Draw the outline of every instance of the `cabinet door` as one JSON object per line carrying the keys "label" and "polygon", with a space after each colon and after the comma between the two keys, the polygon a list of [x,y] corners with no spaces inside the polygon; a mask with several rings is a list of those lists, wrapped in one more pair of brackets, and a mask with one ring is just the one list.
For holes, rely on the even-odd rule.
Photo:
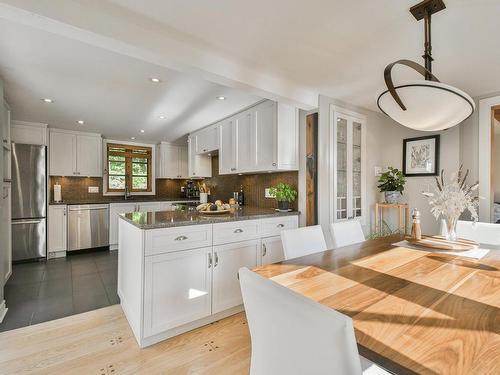
{"label": "cabinet door", "polygon": [[239,305],[243,304],[238,276],[238,269],[242,267],[254,268],[257,264],[257,257],[260,247],[260,240],[253,240],[230,244],[214,246],[213,287],[212,313],[214,314]]}
{"label": "cabinet door", "polygon": [[196,154],[202,154],[206,153],[211,152],[218,149],[219,147],[217,128],[218,127],[213,126],[202,130],[196,133],[195,138],[196,136]]}
{"label": "cabinet door", "polygon": [[199,178],[208,177],[212,177],[211,168],[211,157],[206,155],[200,155],[196,154],[196,137],[191,137],[191,135],[188,139],[188,165],[189,177]]}
{"label": "cabinet door", "polygon": [[48,252],[67,251],[67,217],[66,219],[67,205],[54,205],[48,207]]}
{"label": "cabinet door", "polygon": [[236,152],[236,137],[235,124],[233,118],[225,121],[220,125],[219,130],[219,138],[220,142],[219,155],[219,174],[227,174],[236,173],[238,162]]}
{"label": "cabinet door", "polygon": [[189,178],[188,169],[188,150],[186,146],[181,146],[179,147],[178,160],[178,164],[179,178]]}
{"label": "cabinet door", "polygon": [[118,204],[110,204],[109,215],[110,215],[109,222],[109,238],[110,246],[118,244],[118,230],[119,214],[123,213],[134,212],[136,208],[136,203],[120,203]]}
{"label": "cabinet door", "polygon": [[238,165],[237,166],[237,172],[241,173],[254,171],[256,167],[255,128],[253,121],[253,112],[249,110],[235,116],[236,134],[236,145]]}
{"label": "cabinet door", "polygon": [[77,135],[76,138],[76,171],[79,176],[102,177],[102,142],[101,138],[97,136]]}
{"label": "cabinet door", "polygon": [[281,237],[276,235],[275,237],[271,237],[262,239],[261,254],[261,265],[265,265],[280,262],[285,260],[284,252],[282,244]]}
{"label": "cabinet door", "polygon": [[261,171],[277,169],[277,161],[277,129],[276,106],[275,102],[267,101],[254,108],[255,125],[256,151],[256,170]]}
{"label": "cabinet door", "polygon": [[76,156],[76,134],[52,131],[50,134],[50,141],[49,145],[50,151],[49,155],[50,159],[50,175],[55,176],[73,176],[77,175]]}
{"label": "cabinet door", "polygon": [[208,247],[145,257],[144,313],[144,332],[145,336],[153,335],[211,315],[211,301],[212,249]]}
{"label": "cabinet door", "polygon": [[161,162],[163,168],[162,173],[163,178],[179,178],[179,147],[175,145],[163,144],[161,146],[161,152],[162,164]]}

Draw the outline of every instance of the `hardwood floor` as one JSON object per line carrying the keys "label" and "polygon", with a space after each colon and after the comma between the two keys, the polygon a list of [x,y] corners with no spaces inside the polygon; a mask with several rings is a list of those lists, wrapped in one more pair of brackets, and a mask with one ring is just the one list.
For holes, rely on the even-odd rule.
{"label": "hardwood floor", "polygon": [[0,371],[1,375],[14,374],[69,374],[73,375],[172,374],[248,374],[250,359],[250,340],[245,315],[241,313],[141,350],[137,344],[119,305],[115,305],[97,310],[11,331],[0,333]]}

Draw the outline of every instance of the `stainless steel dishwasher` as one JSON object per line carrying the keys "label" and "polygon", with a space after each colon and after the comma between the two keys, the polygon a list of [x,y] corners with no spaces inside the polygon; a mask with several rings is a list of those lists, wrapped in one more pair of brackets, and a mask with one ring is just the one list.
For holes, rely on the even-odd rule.
{"label": "stainless steel dishwasher", "polygon": [[72,205],[68,206],[68,251],[108,246],[109,244],[109,206],[106,204],[91,204],[87,205]]}

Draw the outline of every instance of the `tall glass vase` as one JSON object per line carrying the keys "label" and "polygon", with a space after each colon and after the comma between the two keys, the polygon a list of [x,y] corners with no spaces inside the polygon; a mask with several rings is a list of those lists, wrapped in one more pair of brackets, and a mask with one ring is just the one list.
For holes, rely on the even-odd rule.
{"label": "tall glass vase", "polygon": [[456,228],[458,220],[458,217],[445,217],[445,218],[447,229],[446,239],[449,240],[453,241],[457,240]]}

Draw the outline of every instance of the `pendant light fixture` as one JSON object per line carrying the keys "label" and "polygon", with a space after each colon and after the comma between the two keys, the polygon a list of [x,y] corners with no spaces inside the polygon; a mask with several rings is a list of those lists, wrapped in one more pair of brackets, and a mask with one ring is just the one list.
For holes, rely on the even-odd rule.
{"label": "pendant light fixture", "polygon": [[[409,128],[424,131],[437,131],[453,127],[472,115],[475,109],[475,104],[472,98],[466,93],[457,88],[440,82],[437,77],[432,74],[431,15],[446,8],[443,0],[426,0],[409,9],[413,16],[418,20],[424,19],[425,31],[424,59],[425,67],[411,60],[399,60],[390,64],[385,68],[384,77],[387,88],[377,99],[377,104],[380,110],[397,122]],[[392,78],[392,69],[397,65],[402,65],[412,68],[423,76],[425,80],[410,81],[394,85]]]}

